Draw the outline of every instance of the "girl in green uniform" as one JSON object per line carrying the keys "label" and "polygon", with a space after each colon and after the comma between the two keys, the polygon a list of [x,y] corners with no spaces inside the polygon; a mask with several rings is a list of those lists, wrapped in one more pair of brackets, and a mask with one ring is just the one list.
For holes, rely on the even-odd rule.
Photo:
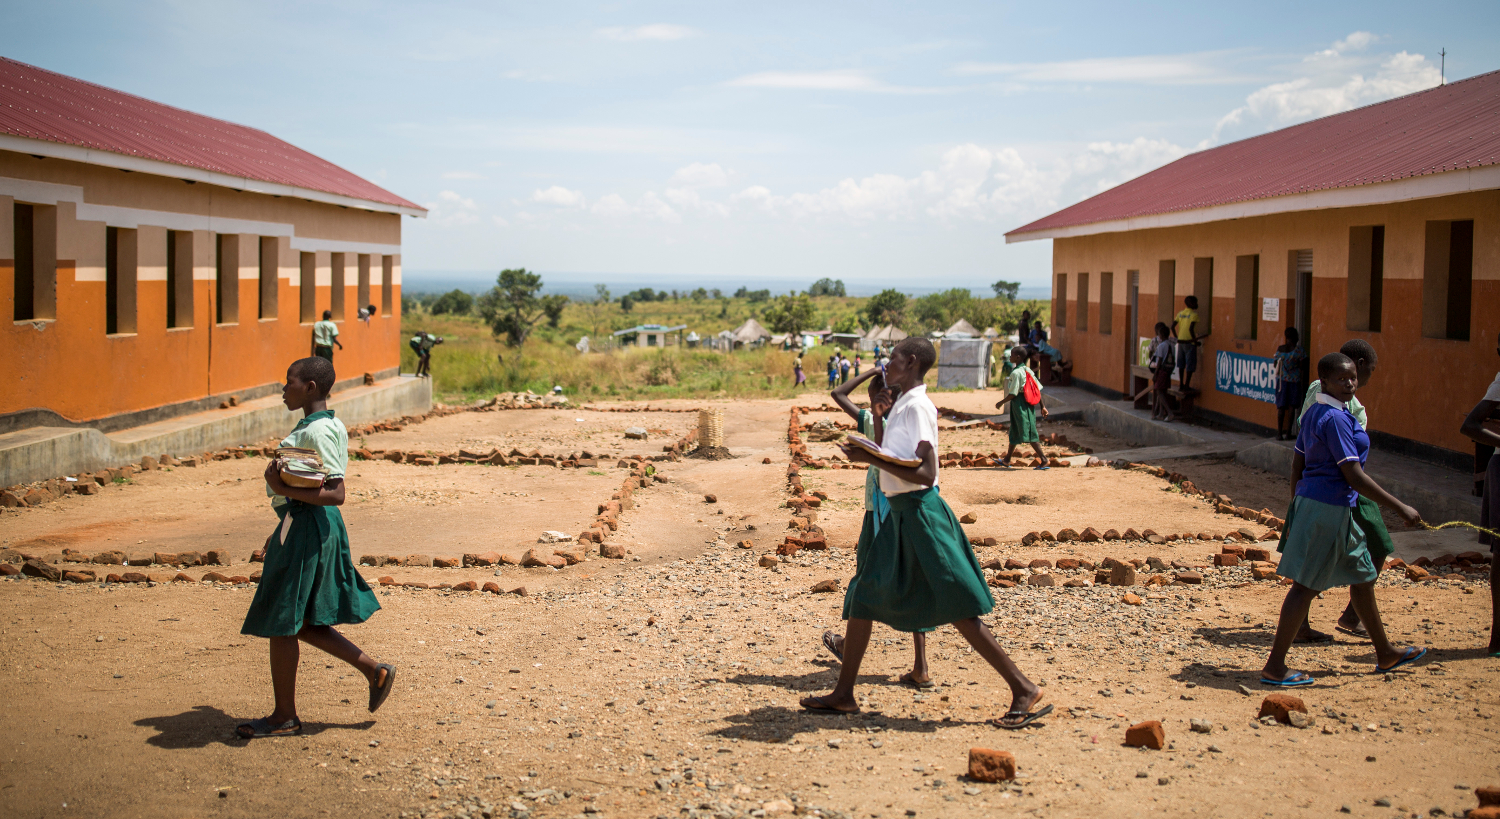
{"label": "girl in green uniform", "polygon": [[316,450],[329,474],[320,488],[294,488],[283,482],[275,461],[268,465],[264,475],[280,523],[267,542],[264,571],[242,628],[242,634],[269,638],[271,673],[276,707],[270,715],[237,726],[236,733],[243,738],[296,735],[302,732],[294,700],[301,641],[355,666],[369,682],[369,712],[375,712],[391,691],[395,668],[376,661],[332,627],[336,625],[362,623],[381,606],[352,563],[347,533],[338,507],[344,503],[348,440],[346,428],[327,407],[326,398],[336,377],[332,363],[318,356],[295,361],[288,370],[282,398],[288,409],[305,415],[281,445]]}
{"label": "girl in green uniform", "polygon": [[1050,705],[1042,706],[1043,690],[1023,675],[979,618],[995,607],[980,567],[954,514],[938,493],[937,410],[926,394],[923,377],[937,359],[933,345],[922,337],[903,339],[893,351],[886,373],[887,382],[902,389],[884,424],[882,448],[896,459],[919,461],[917,466],[900,466],[852,445],[842,448],[848,459],[878,468],[880,489],[890,504],[890,514],[878,529],[863,527],[858,545],[856,574],[846,590],[843,614],[848,623],[842,647],[843,659],[836,688],[828,695],[803,698],[801,706],[815,712],[855,713],[860,710],[853,691],[874,622],[878,620],[899,631],[913,632],[951,622],[972,646],[1004,679],[1013,693],[1008,712],[993,724],[1006,729],[1020,729],[1053,711]]}
{"label": "girl in green uniform", "polygon": [[[1039,470],[1048,469],[1046,456],[1040,445],[1036,418],[1039,410],[1042,417],[1047,417],[1048,411],[1040,399],[1040,385],[1026,364],[1027,354],[1024,348],[1016,347],[1011,350],[1011,359],[1015,366],[1006,379],[1006,397],[996,404],[996,410],[1004,409],[1006,404],[1010,403],[1009,448],[1005,461],[1008,467],[1019,445],[1030,444],[1040,462],[1035,468]],[[1026,396],[1025,391],[1028,381],[1035,384],[1038,400],[1033,405]]]}

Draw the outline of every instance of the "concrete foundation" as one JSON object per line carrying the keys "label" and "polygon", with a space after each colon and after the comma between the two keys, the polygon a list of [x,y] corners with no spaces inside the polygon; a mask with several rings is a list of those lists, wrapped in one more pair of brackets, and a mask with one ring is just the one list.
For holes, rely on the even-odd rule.
{"label": "concrete foundation", "polygon": [[[106,434],[91,428],[36,427],[0,435],[0,487],[138,463],[146,455],[186,456],[282,437],[293,428],[300,417],[286,410],[278,395],[256,399],[228,409],[207,411]],[[397,377],[336,392],[330,399],[329,406],[347,426],[426,412],[431,408],[431,381],[425,378]]]}

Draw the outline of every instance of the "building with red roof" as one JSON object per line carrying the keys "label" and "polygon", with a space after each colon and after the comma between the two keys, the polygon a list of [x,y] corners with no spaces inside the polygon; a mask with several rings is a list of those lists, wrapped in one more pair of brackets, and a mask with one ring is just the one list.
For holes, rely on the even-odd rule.
{"label": "building with red roof", "polygon": [[38,423],[84,423],[118,427],[133,418],[157,417],[216,404],[231,393],[243,398],[276,390],[289,362],[312,353],[312,325],[328,310],[340,333],[336,369],[346,381],[396,374],[400,360],[401,216],[423,217],[425,209],[328,161],[259,130],[183,110],[0,57],[0,303],[13,320],[5,327],[0,372],[0,432]]}
{"label": "building with red roof", "polygon": [[[1288,327],[1296,328],[1312,362],[1351,339],[1368,340],[1382,361],[1378,375],[1358,394],[1369,410],[1371,434],[1377,443],[1444,463],[1465,463],[1472,446],[1457,430],[1465,414],[1482,396],[1500,364],[1500,72],[1494,72],[1195,153],[1005,234],[1007,241],[1053,240],[1052,345],[1060,350],[1082,385],[1111,396],[1134,395],[1150,383],[1144,351],[1158,321],[1186,336],[1177,320],[1189,295],[1198,300],[1196,366],[1187,396],[1208,416],[1274,434],[1277,423],[1274,355]],[[1182,397],[1179,366],[1173,397]]]}

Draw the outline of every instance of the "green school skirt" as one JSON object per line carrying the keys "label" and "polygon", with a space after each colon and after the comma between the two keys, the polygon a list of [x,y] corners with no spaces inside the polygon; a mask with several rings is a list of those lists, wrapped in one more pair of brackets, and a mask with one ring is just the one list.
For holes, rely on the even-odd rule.
{"label": "green school skirt", "polygon": [[1024,396],[1018,394],[1010,402],[1009,444],[1014,445],[1039,442],[1039,435],[1037,425],[1037,411],[1035,407],[1025,402]]}
{"label": "green school skirt", "polygon": [[843,618],[876,620],[902,632],[922,631],[989,613],[994,607],[983,573],[958,521],[935,487],[889,497],[891,513],[875,533],[865,526],[857,548],[857,570],[845,594]]}
{"label": "green school skirt", "polygon": [[[1386,561],[1394,553],[1394,545],[1384,521],[1378,504],[1360,495],[1352,513],[1355,526],[1363,533],[1373,566],[1377,571],[1382,570]],[[1288,509],[1283,532],[1291,531],[1293,505]]]}
{"label": "green school skirt", "polygon": [[1329,504],[1299,496],[1293,499],[1279,548],[1283,555],[1277,569],[1278,573],[1305,587],[1318,591],[1374,581],[1378,576],[1364,532],[1355,522],[1355,507]]}
{"label": "green school skirt", "polygon": [[295,636],[305,626],[325,626],[362,623],[381,607],[372,591],[354,567],[343,519],[338,507],[309,505],[292,499],[277,510],[282,521],[290,514],[292,520],[283,544],[279,529],[268,543],[262,575],[240,633],[262,637]]}

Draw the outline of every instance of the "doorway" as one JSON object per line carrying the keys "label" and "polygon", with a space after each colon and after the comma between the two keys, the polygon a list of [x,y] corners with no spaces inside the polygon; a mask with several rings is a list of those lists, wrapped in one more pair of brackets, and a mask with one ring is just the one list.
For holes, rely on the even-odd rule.
{"label": "doorway", "polygon": [[1294,325],[1298,330],[1303,348],[1310,355],[1316,361],[1311,333],[1311,295],[1313,275],[1313,252],[1309,250],[1297,250],[1296,255],[1296,271],[1294,296],[1295,302]]}
{"label": "doorway", "polygon": [[1125,361],[1125,377],[1124,382],[1127,386],[1127,393],[1132,395],[1137,391],[1132,376],[1132,367],[1138,364],[1138,338],[1140,334],[1139,319],[1139,271],[1131,270],[1126,272],[1128,277],[1127,312],[1125,319],[1124,347]]}

